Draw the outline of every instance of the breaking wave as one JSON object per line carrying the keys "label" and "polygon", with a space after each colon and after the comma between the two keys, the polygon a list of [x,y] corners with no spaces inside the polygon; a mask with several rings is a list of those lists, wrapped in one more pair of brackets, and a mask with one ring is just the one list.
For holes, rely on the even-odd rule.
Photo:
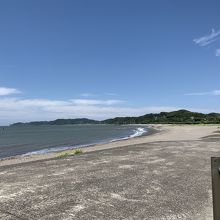
{"label": "breaking wave", "polygon": [[87,147],[92,145],[99,144],[103,144],[107,143],[112,142],[123,140],[127,140],[128,139],[137,137],[142,136],[142,135],[147,133],[148,132],[147,128],[139,127],[135,129],[131,132],[133,133],[127,136],[115,139],[109,140],[111,141],[102,141],[95,143],[84,145],[66,146],[61,147],[57,147],[47,148],[39,150],[26,153],[20,156],[23,156],[39,154],[44,154],[49,153],[62,151],[72,149]]}

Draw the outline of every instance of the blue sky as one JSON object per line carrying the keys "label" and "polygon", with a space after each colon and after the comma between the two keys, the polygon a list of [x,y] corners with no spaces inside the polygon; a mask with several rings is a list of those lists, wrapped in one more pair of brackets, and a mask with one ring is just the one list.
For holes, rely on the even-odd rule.
{"label": "blue sky", "polygon": [[57,118],[67,118],[86,117],[100,119],[117,116],[134,115],[140,115],[151,112],[168,111],[183,108],[203,112],[220,111],[220,1],[188,0],[182,1],[168,0],[53,0],[1,0],[0,5],[0,124],[8,124],[16,121],[49,120]]}

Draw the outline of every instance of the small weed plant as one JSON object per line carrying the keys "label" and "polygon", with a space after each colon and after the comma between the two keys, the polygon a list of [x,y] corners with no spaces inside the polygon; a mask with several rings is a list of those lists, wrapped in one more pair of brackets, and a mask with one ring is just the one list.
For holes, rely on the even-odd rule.
{"label": "small weed plant", "polygon": [[76,149],[74,153],[75,154],[80,154],[84,152],[80,149]]}
{"label": "small weed plant", "polygon": [[70,150],[61,152],[56,156],[59,158],[65,158],[65,157],[79,154],[82,154],[84,152],[80,149],[76,149],[74,150]]}

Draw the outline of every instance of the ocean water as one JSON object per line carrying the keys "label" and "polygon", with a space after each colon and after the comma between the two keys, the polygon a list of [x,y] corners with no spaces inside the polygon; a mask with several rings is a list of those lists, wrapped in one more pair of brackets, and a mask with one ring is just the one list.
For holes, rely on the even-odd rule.
{"label": "ocean water", "polygon": [[23,126],[18,126],[0,127],[0,158],[2,158],[19,155],[24,155],[41,153],[54,152],[63,150],[71,148],[75,148],[82,147],[99,143],[104,143],[136,137],[142,135],[150,134],[152,130],[146,126],[128,125],[57,125],[50,125],[34,126],[27,125]]}

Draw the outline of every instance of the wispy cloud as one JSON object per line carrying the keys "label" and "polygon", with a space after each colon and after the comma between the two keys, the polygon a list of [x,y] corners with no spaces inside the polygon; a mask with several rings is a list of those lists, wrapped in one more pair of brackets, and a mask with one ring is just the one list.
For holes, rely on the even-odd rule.
{"label": "wispy cloud", "polygon": [[[183,106],[179,107],[171,106],[154,106],[132,107],[128,107],[128,103],[124,104],[126,101],[118,99],[72,99],[64,100],[38,99],[29,99],[17,97],[11,97],[6,95],[16,94],[21,92],[19,90],[0,87],[1,94],[0,99],[0,124],[7,124],[22,121],[24,122],[36,120],[53,120],[59,118],[79,118],[83,117],[102,120],[103,119],[121,116],[136,116],[143,115],[149,113],[157,113],[163,111],[173,111],[184,108]],[[220,95],[220,90],[214,90],[214,91],[205,93],[201,93],[187,94],[190,95],[203,95],[207,94]],[[198,111],[204,112],[209,110],[203,110],[199,109]],[[190,110],[197,111],[194,109],[186,108]]]}
{"label": "wispy cloud", "polygon": [[204,36],[199,38],[194,39],[193,41],[200,46],[206,46],[212,43],[217,40],[220,34],[220,30],[216,31],[213,29],[212,29],[210,34]]}
{"label": "wispy cloud", "polygon": [[[82,97],[84,98],[87,98],[98,97],[99,95],[92,93],[82,93],[78,95]],[[104,93],[103,95],[112,96],[118,96],[118,94],[111,92],[106,92],[108,93]]]}
{"label": "wispy cloud", "polygon": [[216,49],[215,54],[217,57],[220,57],[220,49]]}
{"label": "wispy cloud", "polygon": [[190,93],[184,95],[193,96],[203,96],[207,95],[220,96],[220,90],[213,90],[211,91],[206,92],[202,92]]}
{"label": "wispy cloud", "polygon": [[126,101],[120,100],[106,100],[90,99],[73,99],[71,100],[74,104],[81,105],[113,105],[125,102]]}
{"label": "wispy cloud", "polygon": [[91,93],[81,93],[80,96],[83,97],[92,97],[97,96],[95,94]]}
{"label": "wispy cloud", "polygon": [[106,93],[106,95],[111,96],[117,96],[117,94],[116,93],[108,92],[110,93]]}
{"label": "wispy cloud", "polygon": [[0,123],[11,123],[19,121],[47,120],[52,120],[58,118],[75,118],[84,117],[96,119],[103,119],[120,116],[136,116],[141,115],[152,112],[169,111],[176,110],[180,108],[174,107],[165,106],[131,107],[127,107],[115,105],[121,103],[122,105],[122,100],[64,100],[66,101],[60,100],[38,99],[31,99],[9,98],[0,98]]}
{"label": "wispy cloud", "polygon": [[22,93],[20,91],[14,88],[0,87],[0,96],[5,96],[15,94]]}
{"label": "wispy cloud", "polygon": [[[89,101],[63,100],[37,99],[27,99],[3,97],[0,100],[0,124],[5,124],[12,123],[20,121],[24,122],[36,120],[53,120],[59,118],[79,118],[83,117],[101,120],[103,119],[121,116],[138,116],[143,115],[149,113],[157,113],[163,111],[173,111],[185,108],[182,106],[177,107],[173,106],[154,106],[132,107],[125,107],[122,102],[121,105],[115,105],[116,103],[119,104],[119,102],[112,101],[106,100],[95,100],[88,102]],[[218,110],[196,109],[185,107],[189,110],[203,112],[219,111]]]}

